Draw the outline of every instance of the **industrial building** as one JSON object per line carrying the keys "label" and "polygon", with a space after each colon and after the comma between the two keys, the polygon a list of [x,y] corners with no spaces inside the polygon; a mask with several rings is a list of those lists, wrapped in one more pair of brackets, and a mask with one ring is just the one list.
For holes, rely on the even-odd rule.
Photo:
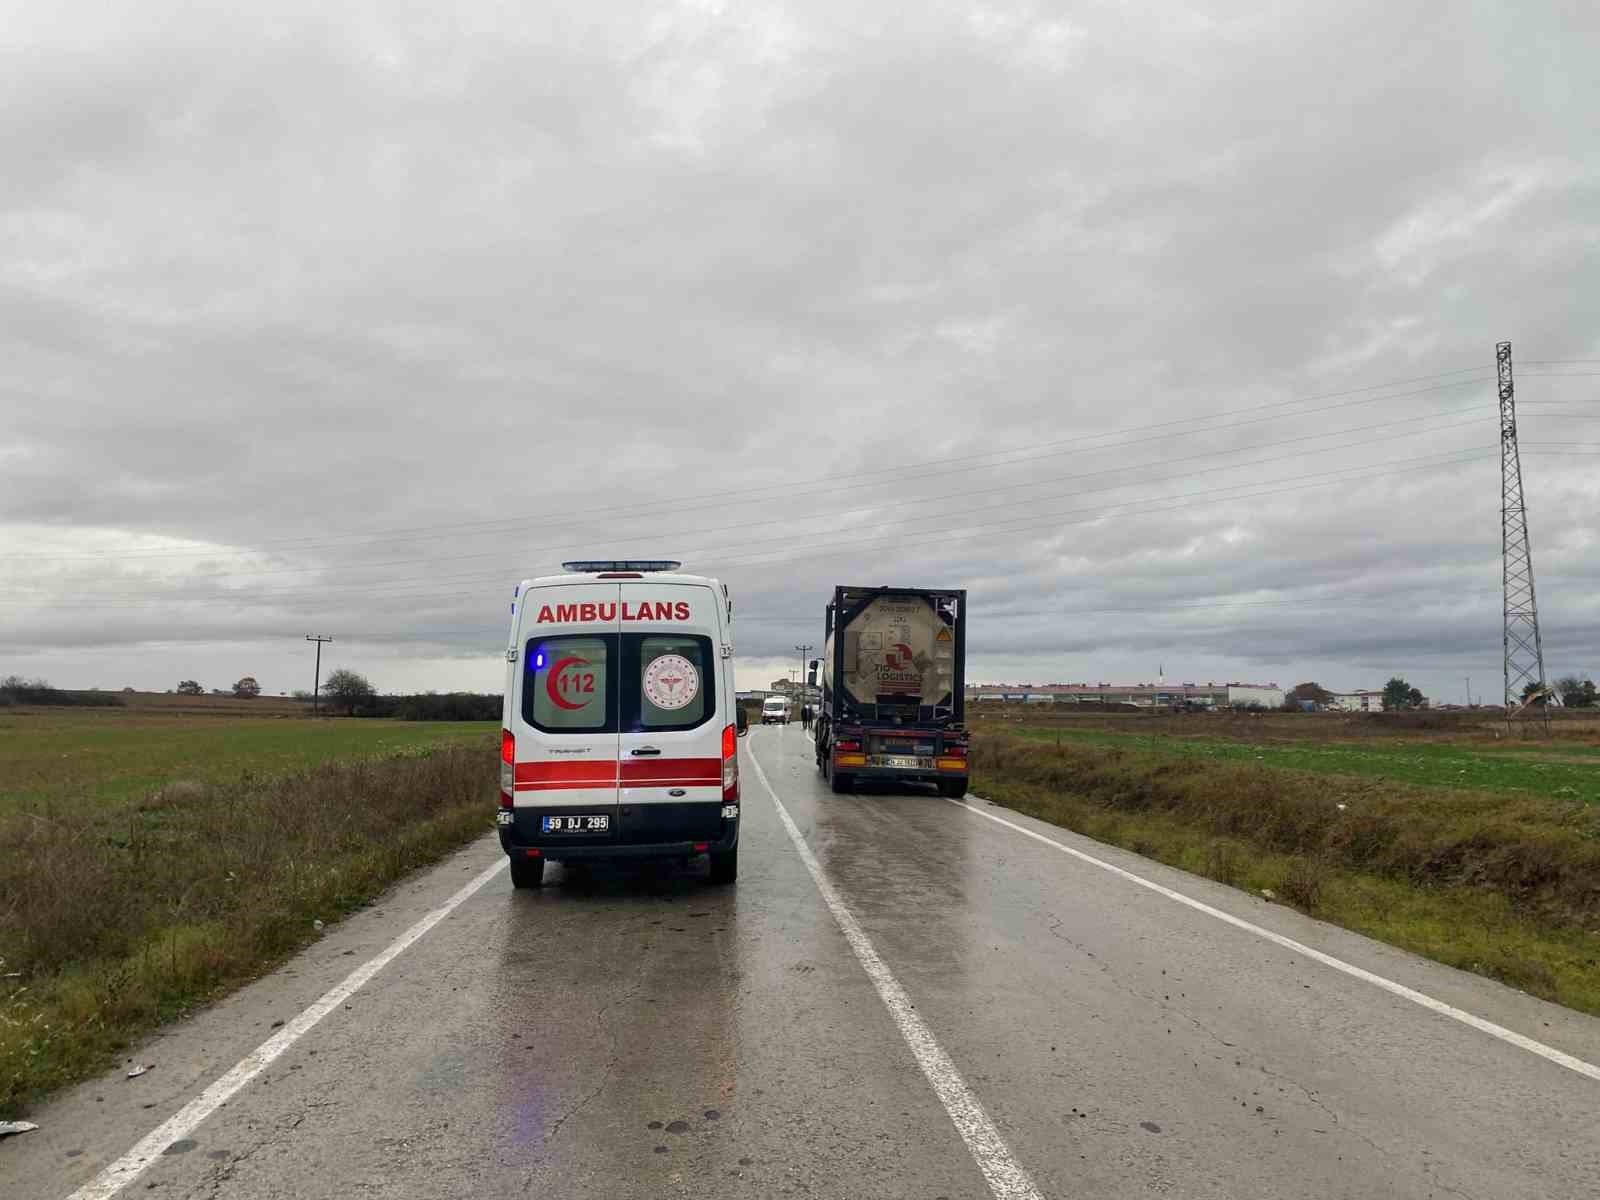
{"label": "industrial building", "polygon": [[1285,691],[1275,683],[1261,684],[1237,683],[1162,683],[1118,684],[975,685],[967,689],[967,700],[978,703],[1031,703],[1064,705],[1095,704],[1144,708],[1237,708],[1260,706],[1271,709],[1281,708],[1285,700]]}
{"label": "industrial building", "polygon": [[1331,693],[1326,707],[1331,710],[1350,712],[1383,712],[1383,691],[1362,690],[1348,693]]}

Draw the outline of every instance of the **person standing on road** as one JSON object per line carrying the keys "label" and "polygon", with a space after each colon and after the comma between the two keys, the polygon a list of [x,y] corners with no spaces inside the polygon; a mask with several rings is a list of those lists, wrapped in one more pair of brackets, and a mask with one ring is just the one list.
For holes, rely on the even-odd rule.
{"label": "person standing on road", "polygon": [[802,723],[803,731],[811,729],[811,706],[808,704],[802,704]]}

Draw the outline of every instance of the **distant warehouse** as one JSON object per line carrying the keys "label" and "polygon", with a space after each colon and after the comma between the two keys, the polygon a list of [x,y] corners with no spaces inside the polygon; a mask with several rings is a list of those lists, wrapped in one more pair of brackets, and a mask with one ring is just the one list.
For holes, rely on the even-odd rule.
{"label": "distant warehouse", "polygon": [[1118,707],[1151,708],[1242,708],[1254,706],[1278,709],[1285,703],[1285,691],[1275,683],[1253,684],[1232,682],[1223,684],[1207,683],[1115,685],[1111,684],[977,685],[967,689],[967,700],[978,703],[1031,703],[1064,705],[1091,704]]}

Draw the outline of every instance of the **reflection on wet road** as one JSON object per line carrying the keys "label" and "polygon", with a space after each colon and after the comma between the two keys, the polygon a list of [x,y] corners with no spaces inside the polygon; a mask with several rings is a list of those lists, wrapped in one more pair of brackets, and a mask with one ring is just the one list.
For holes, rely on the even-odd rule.
{"label": "reflection on wet road", "polygon": [[[927,792],[834,795],[816,778],[809,741],[793,727],[753,730],[747,741],[740,882],[729,889],[708,885],[704,864],[551,868],[540,892],[514,892],[504,877],[491,881],[400,956],[134,1182],[123,1195],[277,1197],[532,1195],[615,1200],[661,1196],[982,1197],[1008,1194],[915,1042],[921,1028],[1039,1196],[1592,1197],[1600,1166],[1595,1140],[1600,1084],[1081,863]],[[0,1194],[64,1198],[261,1041],[276,1014],[296,1012],[398,931],[499,853],[488,839],[347,924],[296,963],[162,1040],[168,1093],[107,1077],[36,1116],[42,1131],[0,1146]],[[1160,882],[1593,1061],[1600,1057],[1600,1024],[1347,935],[1217,886],[1078,839],[1074,843]],[[898,1018],[847,934],[851,922],[915,1017]],[[823,887],[809,872],[761,780],[766,778],[814,859]]]}

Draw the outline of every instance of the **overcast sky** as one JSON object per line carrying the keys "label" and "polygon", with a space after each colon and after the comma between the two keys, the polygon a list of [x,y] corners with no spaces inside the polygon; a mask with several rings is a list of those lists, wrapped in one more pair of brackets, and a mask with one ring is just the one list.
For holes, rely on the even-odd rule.
{"label": "overcast sky", "polygon": [[669,555],[733,588],[742,686],[763,685],[819,635],[834,584],[965,585],[971,594],[969,679],[999,681],[1255,680],[1372,688],[1399,672],[1441,701],[1500,690],[1500,536],[1494,343],[1512,340],[1548,673],[1600,671],[1600,9],[1573,3],[831,3],[179,4],[0,2],[0,667],[68,686],[221,687],[250,672],[272,693],[311,685],[310,631],[334,635],[323,665],[361,670],[382,690],[499,689],[511,585],[573,556]]}

